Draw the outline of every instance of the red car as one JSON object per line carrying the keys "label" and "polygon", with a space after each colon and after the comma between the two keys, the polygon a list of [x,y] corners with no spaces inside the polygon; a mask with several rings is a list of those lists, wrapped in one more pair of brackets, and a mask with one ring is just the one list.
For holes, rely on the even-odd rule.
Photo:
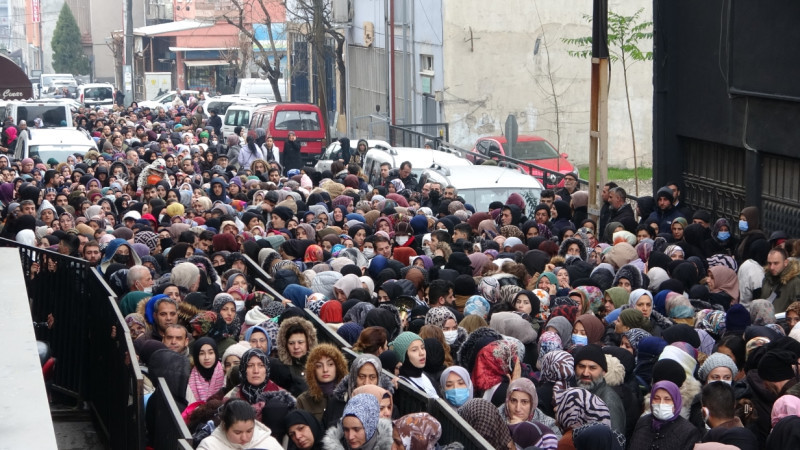
{"label": "red car", "polygon": [[[520,135],[511,153],[506,151],[507,139],[503,136],[490,136],[479,138],[473,151],[487,156],[491,152],[495,152],[563,174],[578,170],[569,162],[567,153],[559,153],[557,149],[545,139],[539,136],[531,135]],[[541,180],[543,171],[531,168],[529,173]],[[544,185],[553,185],[553,180],[542,180]],[[559,186],[563,185],[563,180],[560,180]],[[469,157],[475,162],[476,157]],[[529,169],[523,166],[524,171]]]}

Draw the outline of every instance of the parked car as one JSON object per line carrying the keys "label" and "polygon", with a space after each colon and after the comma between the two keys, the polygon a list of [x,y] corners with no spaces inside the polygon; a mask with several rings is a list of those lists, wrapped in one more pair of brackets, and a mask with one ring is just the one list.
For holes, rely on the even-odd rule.
{"label": "parked car", "polygon": [[[320,155],[315,166],[316,172],[320,172],[331,169],[331,165],[333,161],[332,157],[334,153],[338,151],[341,146],[338,140],[330,143],[324,152]],[[368,149],[376,148],[385,150],[393,148],[389,143],[381,140],[367,139]],[[355,147],[357,145],[357,141],[351,142],[351,146]]]}
{"label": "parked car", "polygon": [[[269,80],[257,78],[242,78],[236,81],[235,94],[247,98],[260,98],[275,102],[276,100],[272,86]],[[278,83],[282,102],[287,102],[289,101],[286,95],[286,85],[285,80],[281,79]]]}
{"label": "parked car", "polygon": [[535,177],[514,168],[483,165],[470,166],[438,167],[424,170],[419,178],[419,184],[435,181],[445,186],[451,185],[457,188],[457,195],[465,199],[466,203],[473,205],[476,211],[488,211],[490,204],[495,201],[505,202],[512,193],[518,193],[524,197],[532,209],[541,200],[542,185]]}
{"label": "parked car", "polygon": [[[534,135],[520,135],[511,152],[507,152],[507,139],[503,136],[487,136],[478,139],[473,150],[492,159],[498,158],[490,156],[490,152],[494,152],[559,173],[564,174],[578,170],[569,162],[567,153],[559,153],[555,147],[542,137]],[[528,172],[542,181],[543,175],[541,170],[522,166]],[[467,156],[478,165],[483,159],[471,155]],[[556,179],[548,179],[546,184],[555,184]],[[563,185],[563,181],[558,184]]]}
{"label": "parked car", "polygon": [[[158,96],[154,99],[145,101],[138,102],[139,108],[149,107],[152,111],[159,107],[163,107],[167,109],[172,107],[172,104],[175,99],[177,92],[173,90],[165,93]],[[181,90],[181,94],[190,94],[196,97],[199,95],[199,91],[195,90]]]}
{"label": "parked car", "polygon": [[322,152],[323,144],[326,138],[326,125],[323,114],[316,105],[305,103],[270,103],[256,109],[252,114],[248,129],[262,128],[277,141],[287,141],[289,131],[295,131],[297,140],[300,144],[302,157],[305,165],[313,165],[317,158]]}
{"label": "parked car", "polygon": [[236,127],[242,127],[245,131],[249,129],[252,114],[260,107],[269,103],[268,100],[255,98],[245,99],[241,99],[228,107],[224,114],[220,114],[223,123],[222,128],[223,137],[233,133]]}
{"label": "parked car", "polygon": [[91,107],[102,106],[109,107],[113,105],[114,101],[114,89],[112,85],[108,83],[91,83],[78,86],[78,102],[87,107]]}
{"label": "parked car", "polygon": [[14,153],[14,158],[21,159],[28,157],[37,158],[44,163],[52,157],[61,162],[65,162],[68,156],[77,153],[84,154],[90,150],[97,150],[96,143],[86,130],[71,128],[57,128],[53,129],[43,128],[33,130],[29,139],[27,133],[21,134]]}
{"label": "parked car", "polygon": [[405,147],[391,147],[386,149],[378,147],[369,150],[365,156],[364,171],[368,178],[368,182],[373,186],[380,183],[380,166],[384,163],[389,163],[393,171],[398,170],[403,162],[408,161],[412,166],[411,172],[419,179],[424,170],[433,167],[448,167],[469,166],[473,164],[468,160],[463,158],[458,155],[437,150]]}

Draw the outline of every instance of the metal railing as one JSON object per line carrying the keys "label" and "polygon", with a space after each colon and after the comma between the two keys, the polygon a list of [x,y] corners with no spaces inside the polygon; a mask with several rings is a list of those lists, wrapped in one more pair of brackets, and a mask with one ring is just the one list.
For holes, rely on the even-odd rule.
{"label": "metal railing", "polygon": [[54,317],[54,325],[49,335],[52,353],[57,360],[52,388],[55,392],[74,400],[76,408],[88,405],[103,435],[113,449],[143,449],[145,444],[144,435],[143,376],[139,366],[128,328],[118,308],[116,296],[103,280],[102,276],[84,260],[29,246],[5,239],[0,239],[1,246],[18,248],[20,254],[33,316],[37,320],[52,313]]}
{"label": "metal railing", "polygon": [[[442,437],[439,442],[444,445],[454,442],[460,442],[468,449],[493,448],[490,444],[481,436],[441,399],[429,397],[402,380],[398,380],[398,386],[393,397],[395,406],[402,415],[414,412],[427,412],[440,421],[442,428]],[[358,355],[347,342],[310,310],[306,309],[306,314],[316,330],[318,341],[332,344],[340,349],[350,364]],[[277,300],[283,301],[285,298],[270,285],[272,277],[252,259],[244,254],[244,261],[247,268],[247,275],[253,278],[258,288],[270,294]],[[388,376],[394,378],[394,374],[384,368],[384,373]]]}
{"label": "metal railing", "polygon": [[150,401],[154,410],[154,418],[153,422],[155,429],[152,431],[153,441],[152,445],[155,450],[159,450],[192,448],[193,439],[174,400],[166,381],[162,376],[157,379],[157,387]]}
{"label": "metal railing", "polygon": [[[393,146],[423,148],[426,144],[430,144],[433,149],[438,148],[440,143],[449,141],[449,123],[431,123],[429,124],[417,124],[389,125],[389,141]],[[430,130],[436,130],[436,134],[429,133]],[[426,131],[419,131],[412,128],[420,128]]]}

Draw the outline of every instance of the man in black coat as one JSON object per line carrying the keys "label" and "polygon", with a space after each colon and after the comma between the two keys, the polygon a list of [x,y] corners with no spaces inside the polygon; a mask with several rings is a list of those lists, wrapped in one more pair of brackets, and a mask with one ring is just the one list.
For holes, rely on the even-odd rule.
{"label": "man in black coat", "polygon": [[624,189],[620,187],[618,187],[611,190],[609,198],[611,205],[611,216],[608,223],[615,222],[620,222],[626,230],[634,234],[638,225],[632,207],[626,201],[627,195]]}
{"label": "man in black coat", "polygon": [[283,164],[285,174],[288,174],[288,171],[292,169],[300,169],[303,167],[303,163],[300,144],[297,140],[296,135],[294,131],[288,131],[288,139],[285,143],[281,159]]}
{"label": "man in black coat", "polygon": [[212,109],[208,111],[209,115],[209,119],[208,120],[207,125],[212,127],[216,136],[217,136],[219,140],[222,140],[222,134],[221,129],[222,125],[222,121],[215,110]]}

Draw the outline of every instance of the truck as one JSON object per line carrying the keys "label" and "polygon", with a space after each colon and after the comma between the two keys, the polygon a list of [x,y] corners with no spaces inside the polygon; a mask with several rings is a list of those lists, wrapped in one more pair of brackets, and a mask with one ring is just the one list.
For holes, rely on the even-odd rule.
{"label": "truck", "polygon": [[169,72],[145,72],[145,100],[152,100],[162,94],[172,90],[172,74]]}

